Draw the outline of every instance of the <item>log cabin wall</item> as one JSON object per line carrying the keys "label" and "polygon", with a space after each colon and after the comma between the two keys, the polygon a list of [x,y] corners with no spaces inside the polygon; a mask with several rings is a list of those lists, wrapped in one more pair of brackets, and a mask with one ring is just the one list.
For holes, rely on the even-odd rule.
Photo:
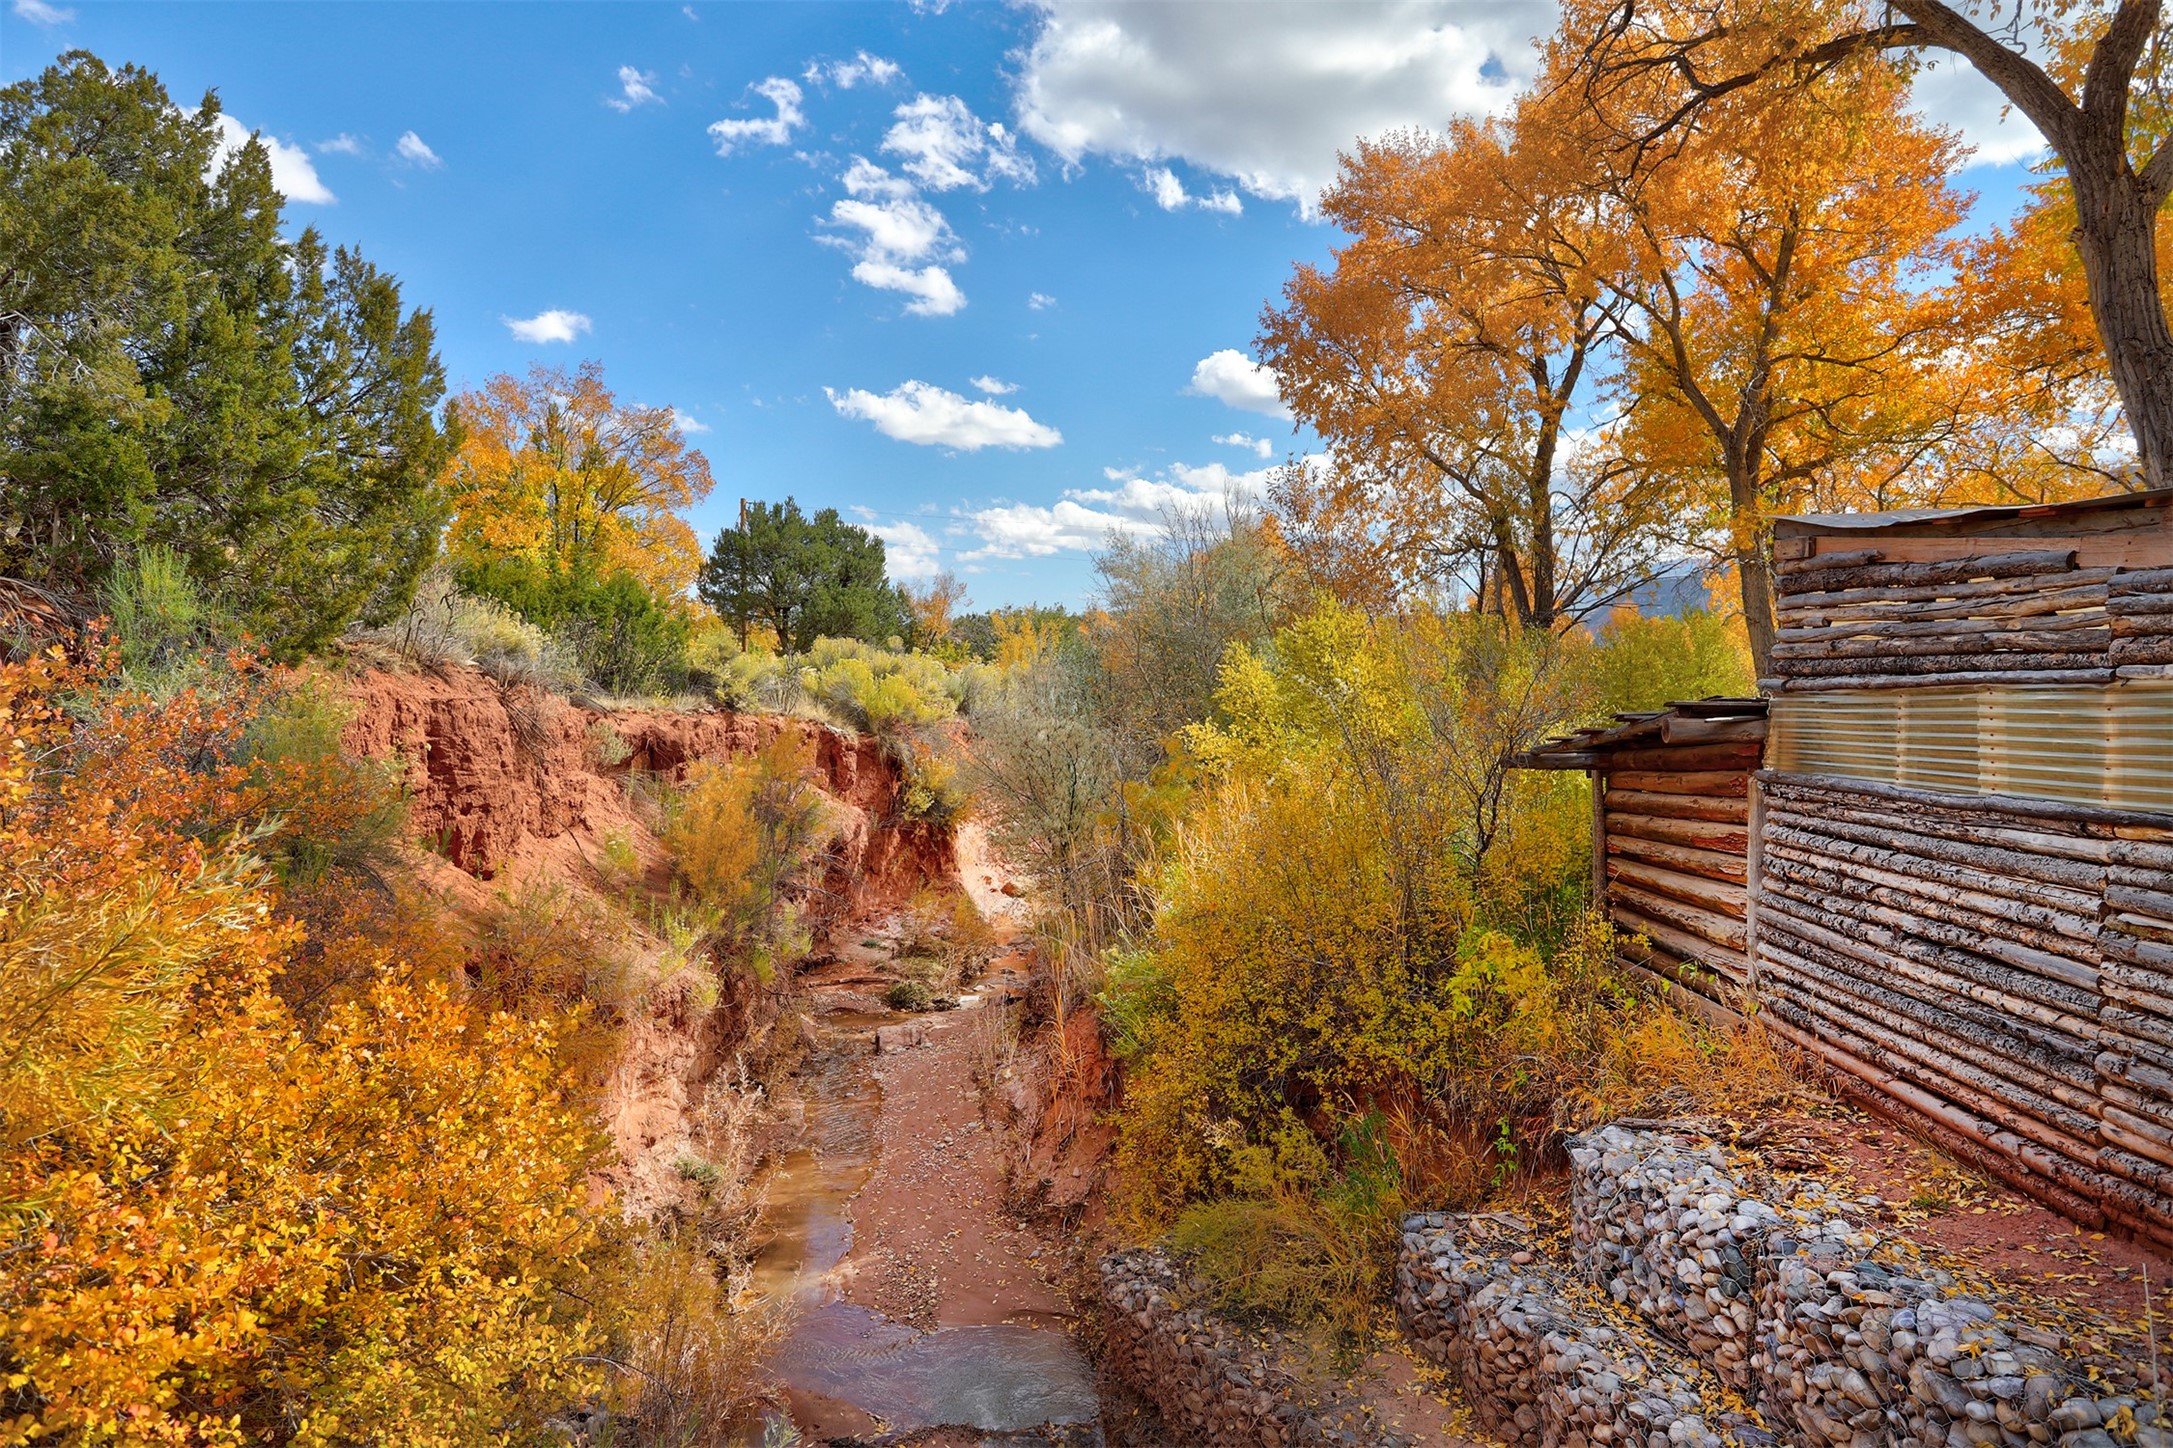
{"label": "log cabin wall", "polygon": [[1924,516],[1784,520],[1776,525],[1780,635],[1765,692],[1773,696],[1769,753],[1753,787],[1761,820],[1751,895],[1754,994],[1771,1027],[1823,1059],[1872,1104],[2075,1217],[2173,1245],[2173,496],[2163,493],[2075,505]]}

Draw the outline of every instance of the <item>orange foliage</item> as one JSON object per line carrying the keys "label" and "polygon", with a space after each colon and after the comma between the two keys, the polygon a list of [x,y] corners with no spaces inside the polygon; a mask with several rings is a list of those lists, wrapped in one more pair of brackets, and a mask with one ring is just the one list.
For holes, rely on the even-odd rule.
{"label": "orange foliage", "polygon": [[702,561],[698,538],[677,512],[707,497],[714,485],[704,455],[687,447],[671,408],[621,405],[603,382],[601,364],[589,361],[573,373],[536,365],[525,379],[499,373],[482,390],[458,396],[452,405],[465,434],[443,481],[456,510],[446,543],[455,561],[479,563],[510,556],[551,568],[590,568],[598,578],[625,571],[666,603],[687,599]]}
{"label": "orange foliage", "polygon": [[578,1267],[599,1226],[585,1205],[592,1136],[560,1096],[553,1056],[561,1024],[475,1010],[453,984],[348,930],[316,947],[325,977],[348,983],[308,1028],[274,989],[305,933],[287,914],[263,853],[304,828],[335,830],[369,795],[331,762],[252,763],[244,746],[249,720],[292,680],[237,665],[218,693],[190,691],[169,703],[99,695],[96,672],[53,657],[0,668],[0,1131],[0,1442],[171,1443],[497,1442],[591,1384],[581,1358],[596,1330],[553,1282]]}

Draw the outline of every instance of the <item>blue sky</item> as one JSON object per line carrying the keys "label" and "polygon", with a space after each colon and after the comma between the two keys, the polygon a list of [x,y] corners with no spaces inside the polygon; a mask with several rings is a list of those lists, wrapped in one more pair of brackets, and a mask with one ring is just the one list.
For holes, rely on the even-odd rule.
{"label": "blue sky", "polygon": [[[713,467],[717,491],[691,518],[706,539],[745,496],[838,507],[886,534],[896,572],[957,571],[979,606],[1082,601],[1093,587],[1088,556],[1111,528],[1145,528],[1164,505],[1256,487],[1269,462],[1306,449],[1247,356],[1259,312],[1298,261],[1325,260],[1336,234],[1305,214],[1351,138],[1499,106],[1530,71],[1529,39],[1553,22],[1546,3],[1047,0],[1043,3],[343,4],[103,4],[16,0],[0,16],[0,82],[23,79],[72,46],[151,67],[184,106],[215,88],[228,116],[270,141],[290,220],[362,249],[432,313],[455,388],[506,370],[599,358],[620,397],[678,408]],[[1926,110],[1982,143],[1984,213],[2005,213],[2032,138],[1972,79],[1934,76],[1919,89]]]}

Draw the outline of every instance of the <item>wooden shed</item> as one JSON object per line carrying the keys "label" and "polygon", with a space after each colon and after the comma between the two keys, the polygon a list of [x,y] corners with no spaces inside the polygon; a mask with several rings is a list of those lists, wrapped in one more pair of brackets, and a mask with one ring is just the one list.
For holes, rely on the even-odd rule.
{"label": "wooden shed", "polygon": [[1623,715],[1610,727],[1579,731],[1518,757],[1522,768],[1585,770],[1593,780],[1593,892],[1624,933],[1624,963],[1716,1003],[1750,984],[1747,944],[1751,781],[1761,762],[1768,704],[1764,699],[1724,698],[1674,704],[1664,711]]}
{"label": "wooden shed", "polygon": [[2084,1221],[2107,1221],[2173,1245],[2173,490],[2058,505],[1783,519],[1775,523],[1779,636],[1767,691],[1771,697],[1752,907],[1752,989],[1773,1027],[1830,1063],[1869,1101]]}

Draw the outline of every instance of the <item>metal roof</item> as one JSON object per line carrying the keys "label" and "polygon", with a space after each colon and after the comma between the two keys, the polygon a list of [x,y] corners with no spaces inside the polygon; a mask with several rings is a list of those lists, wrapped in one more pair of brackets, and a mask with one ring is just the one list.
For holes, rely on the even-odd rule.
{"label": "metal roof", "polygon": [[2015,519],[2069,516],[2112,509],[2173,504],[2173,487],[2054,503],[1973,506],[1945,509],[1906,509],[1878,512],[1793,515],[1774,518],[1776,533],[1820,531],[1872,532],[1891,527],[1933,525],[1963,525]]}

